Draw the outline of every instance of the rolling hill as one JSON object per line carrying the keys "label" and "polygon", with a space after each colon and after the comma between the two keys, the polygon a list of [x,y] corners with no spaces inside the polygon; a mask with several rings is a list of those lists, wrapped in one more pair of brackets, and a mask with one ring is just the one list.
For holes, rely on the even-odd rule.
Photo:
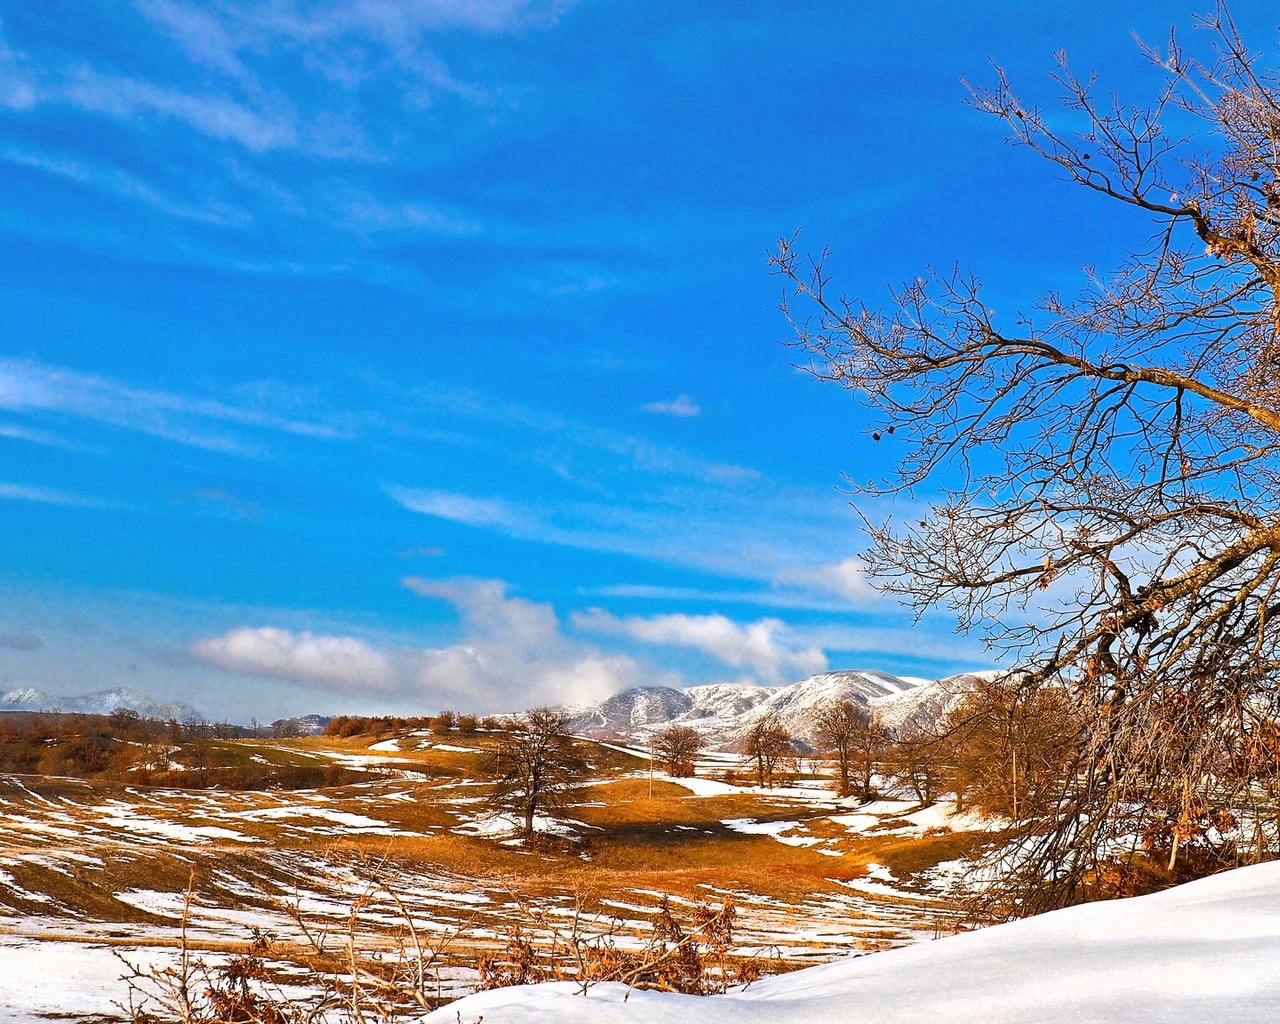
{"label": "rolling hill", "polygon": [[765,716],[774,715],[802,746],[814,745],[812,722],[818,709],[836,700],[851,700],[868,708],[875,717],[894,729],[911,731],[927,726],[945,714],[984,674],[968,673],[935,681],[904,678],[876,670],[842,670],[814,675],[787,686],[774,688],[734,683],[711,684],[681,690],[669,687],[635,687],[598,702],[570,708],[572,730],[592,738],[645,742],[650,734],[672,723],[695,728],[712,749],[735,750],[750,727]]}

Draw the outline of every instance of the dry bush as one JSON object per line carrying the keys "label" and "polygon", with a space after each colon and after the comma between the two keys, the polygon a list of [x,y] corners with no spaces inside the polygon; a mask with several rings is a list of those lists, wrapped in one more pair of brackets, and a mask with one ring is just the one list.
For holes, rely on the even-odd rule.
{"label": "dry bush", "polygon": [[[448,1001],[442,992],[441,970],[446,953],[462,929],[426,940],[397,892],[375,871],[361,894],[350,905],[345,930],[319,929],[305,919],[297,902],[285,907],[304,936],[308,949],[303,953],[275,950],[272,936],[255,930],[246,951],[214,964],[195,956],[188,940],[190,913],[195,896],[194,877],[189,884],[183,908],[177,961],[167,966],[141,967],[118,955],[125,968],[126,1002],[116,1003],[131,1024],[363,1024],[427,1012]],[[361,927],[361,913],[378,899],[391,905],[401,926],[390,951],[373,948]],[[282,958],[304,963],[310,972],[311,993],[286,992],[274,979],[272,962]]]}
{"label": "dry bush", "polygon": [[484,989],[554,980],[574,980],[582,994],[601,982],[616,982],[631,988],[650,988],[702,995],[726,992],[731,985],[751,983],[762,975],[758,958],[732,953],[737,909],[728,896],[717,906],[698,902],[683,920],[674,913],[669,899],[664,896],[650,932],[637,947],[628,942],[636,936],[623,930],[625,923],[616,917],[590,912],[590,898],[581,890],[574,897],[574,912],[566,919],[516,901],[523,922],[510,927],[502,950],[482,956],[478,964]]}

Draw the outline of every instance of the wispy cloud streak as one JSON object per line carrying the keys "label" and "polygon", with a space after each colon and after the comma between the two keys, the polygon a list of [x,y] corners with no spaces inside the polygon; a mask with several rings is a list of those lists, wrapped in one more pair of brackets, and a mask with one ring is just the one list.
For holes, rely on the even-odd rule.
{"label": "wispy cloud streak", "polygon": [[0,358],[0,408],[16,414],[52,414],[81,418],[199,448],[239,455],[261,455],[261,446],[227,431],[227,427],[254,428],[320,439],[349,438],[348,430],[320,421],[281,416],[268,407],[236,405],[219,400],[137,387],[116,379],[77,372],[31,361]]}

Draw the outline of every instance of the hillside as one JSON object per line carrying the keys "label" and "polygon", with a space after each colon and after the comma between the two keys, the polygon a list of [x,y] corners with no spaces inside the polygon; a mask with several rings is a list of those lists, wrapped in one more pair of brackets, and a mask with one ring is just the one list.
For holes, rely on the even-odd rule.
{"label": "hillside", "polygon": [[746,732],[764,716],[774,715],[803,747],[814,747],[813,720],[819,708],[838,700],[851,700],[868,708],[876,718],[893,728],[913,731],[937,720],[984,675],[972,672],[936,681],[909,679],[876,670],[842,670],[814,675],[787,686],[774,688],[732,683],[711,684],[682,690],[668,687],[635,687],[598,702],[571,708],[572,730],[583,736],[643,743],[652,732],[674,723],[697,729],[710,749],[737,751]]}
{"label": "hillside", "polygon": [[565,1024],[607,1024],[658,1020],[707,1024],[804,1024],[840,1020],[917,1024],[921,1021],[984,1024],[1176,1022],[1215,1020],[1241,1024],[1273,1021],[1280,998],[1280,862],[1234,870],[1149,896],[1080,906],[1034,918],[863,957],[851,957],[760,982],[739,993],[701,997],[600,985],[582,997],[567,983],[504,989],[474,995],[426,1016],[425,1021],[561,1022]]}
{"label": "hillside", "polygon": [[[359,954],[383,959],[402,937],[405,918],[432,924],[426,939],[440,955],[429,975],[432,1001],[476,990],[488,958],[503,955],[518,928],[539,971],[565,968],[564,922],[615,943],[620,956],[639,954],[667,900],[686,927],[702,908],[733,904],[733,961],[767,975],[806,967],[851,949],[870,950],[906,945],[960,926],[959,885],[971,863],[999,839],[998,824],[956,813],[950,800],[930,806],[888,796],[869,804],[835,797],[829,775],[808,771],[769,791],[736,777],[737,756],[706,755],[696,778],[674,779],[653,771],[643,753],[580,740],[591,774],[535,837],[520,837],[485,803],[495,786],[480,769],[499,734],[406,730],[388,736],[269,738],[121,744],[163,764],[129,767],[103,778],[0,772],[0,803],[6,811],[6,844],[0,855],[0,1023],[38,1020],[120,1021],[113,1007],[127,995],[117,955],[166,970],[184,943],[211,965],[246,949],[255,929],[272,937],[261,957],[269,977],[289,977],[289,996],[314,1007],[330,977],[343,978],[346,962],[318,968],[309,936],[340,945],[352,936]],[[240,783],[246,772],[261,772],[277,781],[251,789]],[[403,1005],[391,1019],[419,1019]]]}

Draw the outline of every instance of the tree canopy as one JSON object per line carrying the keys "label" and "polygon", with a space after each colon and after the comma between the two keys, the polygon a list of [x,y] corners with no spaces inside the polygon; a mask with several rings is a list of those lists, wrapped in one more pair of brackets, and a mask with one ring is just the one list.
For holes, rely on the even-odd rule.
{"label": "tree canopy", "polygon": [[1094,77],[1077,75],[1059,53],[1053,79],[1064,93],[1068,130],[1039,108],[1022,101],[999,68],[992,86],[971,89],[973,106],[1005,123],[1011,141],[1116,211],[1146,216],[1146,235],[1105,260],[1112,271],[1089,271],[1075,295],[1045,287],[1024,313],[989,309],[978,277],[966,269],[927,273],[892,293],[888,305],[837,296],[823,263],[784,240],[773,262],[795,296],[784,302],[814,375],[848,389],[870,408],[893,470],[877,481],[854,484],[864,494],[899,494],[928,483],[943,490],[925,515],[869,523],[868,569],[881,586],[923,609],[939,605],[955,611],[961,628],[979,630],[1024,687],[1063,686],[1085,726],[1067,776],[1075,783],[1022,845],[1021,909],[1037,909],[1122,890],[1145,854],[1199,848],[1205,867],[1276,855],[1277,681],[1280,669],[1280,79],[1242,40],[1224,7],[1202,18],[1194,54],[1175,36],[1140,51],[1164,72],[1164,83],[1148,104],[1132,106],[1101,92]]}

